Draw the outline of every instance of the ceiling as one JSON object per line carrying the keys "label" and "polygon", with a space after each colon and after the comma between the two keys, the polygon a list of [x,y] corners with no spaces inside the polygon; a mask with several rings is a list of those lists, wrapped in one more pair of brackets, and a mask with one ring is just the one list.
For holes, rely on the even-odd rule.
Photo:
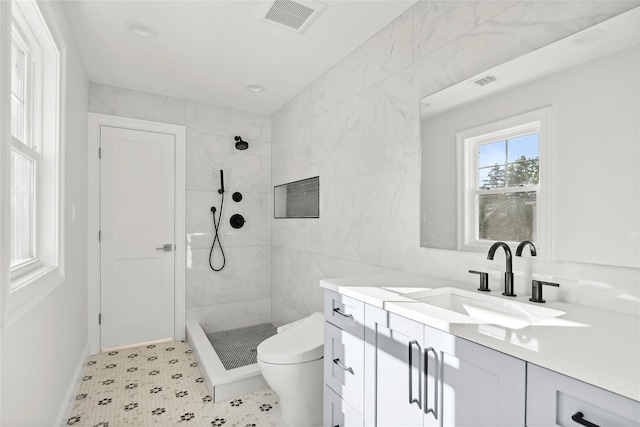
{"label": "ceiling", "polygon": [[[299,33],[259,20],[258,15],[268,1],[222,0],[194,1],[106,1],[83,0],[63,2],[82,55],[89,81],[269,114],[273,113],[354,50],[413,5],[415,0],[370,1],[322,0],[325,7],[303,32]],[[137,38],[124,28],[127,20],[147,25],[157,29],[157,38]],[[264,86],[266,90],[261,93],[251,93],[244,88],[253,84]]]}

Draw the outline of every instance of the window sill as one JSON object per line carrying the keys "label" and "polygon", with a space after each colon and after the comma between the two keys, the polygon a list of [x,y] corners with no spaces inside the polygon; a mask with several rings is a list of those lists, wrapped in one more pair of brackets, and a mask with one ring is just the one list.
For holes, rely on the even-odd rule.
{"label": "window sill", "polygon": [[8,314],[7,320],[7,324],[10,324],[21,317],[35,306],[58,286],[63,282],[64,278],[60,266],[41,266],[41,267],[17,278],[11,282],[11,289],[9,294],[7,310]]}

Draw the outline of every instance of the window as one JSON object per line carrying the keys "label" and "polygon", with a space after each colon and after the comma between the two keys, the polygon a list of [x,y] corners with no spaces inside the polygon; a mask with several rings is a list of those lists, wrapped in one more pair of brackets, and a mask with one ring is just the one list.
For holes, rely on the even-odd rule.
{"label": "window", "polygon": [[484,249],[495,241],[518,242],[525,240],[534,241],[542,254],[546,252],[547,232],[546,227],[547,169],[548,159],[546,147],[548,143],[548,110],[541,110],[458,133],[459,161],[464,175],[460,181],[464,186],[459,188],[460,208],[459,215],[460,245],[468,249]]}
{"label": "window", "polygon": [[10,230],[11,248],[10,265],[13,290],[58,268],[59,200],[59,180],[58,163],[59,141],[59,51],[41,13],[35,1],[12,2],[11,51],[11,111]]}

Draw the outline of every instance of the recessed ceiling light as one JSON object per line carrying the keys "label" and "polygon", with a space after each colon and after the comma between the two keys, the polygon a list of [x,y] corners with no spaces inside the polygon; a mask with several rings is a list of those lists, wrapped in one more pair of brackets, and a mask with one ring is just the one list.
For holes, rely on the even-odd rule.
{"label": "recessed ceiling light", "polygon": [[250,92],[255,93],[260,93],[265,91],[265,87],[255,84],[251,84],[246,86],[245,85],[245,89]]}
{"label": "recessed ceiling light", "polygon": [[154,28],[150,26],[140,23],[131,21],[127,21],[124,25],[127,30],[134,35],[138,37],[145,38],[154,38],[158,36],[158,31]]}
{"label": "recessed ceiling light", "polygon": [[604,37],[607,31],[599,29],[595,30],[591,30],[579,35],[573,39],[573,44],[586,44],[594,42]]}

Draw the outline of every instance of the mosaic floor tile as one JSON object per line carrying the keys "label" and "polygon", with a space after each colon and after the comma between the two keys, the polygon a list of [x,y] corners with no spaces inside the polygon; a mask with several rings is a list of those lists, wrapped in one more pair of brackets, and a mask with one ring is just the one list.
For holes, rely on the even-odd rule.
{"label": "mosaic floor tile", "polygon": [[269,389],[247,394],[215,403],[205,385],[202,374],[188,342],[171,341],[159,344],[98,354],[90,357],[85,367],[80,388],[67,424],[79,427],[172,426],[277,427],[284,426],[276,393]]}

